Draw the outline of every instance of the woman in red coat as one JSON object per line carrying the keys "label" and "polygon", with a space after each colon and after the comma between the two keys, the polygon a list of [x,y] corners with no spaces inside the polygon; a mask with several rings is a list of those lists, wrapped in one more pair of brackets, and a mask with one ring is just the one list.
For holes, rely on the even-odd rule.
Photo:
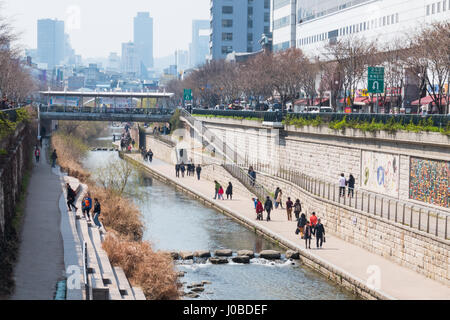
{"label": "woman in red coat", "polygon": [[262,222],[263,218],[263,215],[264,209],[262,204],[260,200],[258,198],[257,200],[256,212],[257,214],[257,220],[261,220]]}

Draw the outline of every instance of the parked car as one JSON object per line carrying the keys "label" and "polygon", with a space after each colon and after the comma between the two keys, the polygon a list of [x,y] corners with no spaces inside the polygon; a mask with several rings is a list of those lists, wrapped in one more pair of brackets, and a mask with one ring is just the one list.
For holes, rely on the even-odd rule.
{"label": "parked car", "polygon": [[266,104],[262,103],[258,104],[257,104],[254,109],[256,111],[267,111],[269,108],[270,107]]}

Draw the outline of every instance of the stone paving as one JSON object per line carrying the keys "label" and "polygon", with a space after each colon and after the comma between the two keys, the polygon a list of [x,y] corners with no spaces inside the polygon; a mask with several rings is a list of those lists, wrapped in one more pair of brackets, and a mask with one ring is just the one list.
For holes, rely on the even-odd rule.
{"label": "stone paving", "polygon": [[41,159],[39,164],[35,164],[30,181],[26,198],[24,222],[23,222],[18,260],[14,269],[15,291],[10,300],[53,300],[57,282],[63,278],[64,264],[63,242],[60,230],[60,221],[59,200],[62,193],[59,176],[54,173],[51,167],[46,161],[45,147],[41,151]]}
{"label": "stone paving", "polygon": [[[388,297],[404,300],[417,299],[450,299],[450,288],[445,285],[425,277],[409,269],[400,266],[384,258],[342,240],[327,233],[324,248],[320,250],[315,248],[315,238],[312,239],[311,248],[308,253],[332,266],[342,270],[364,283],[372,283],[376,285],[377,281],[373,281],[378,273],[379,284],[378,291]],[[217,200],[217,206],[251,220],[262,230],[267,230],[294,244],[299,251],[305,251],[305,242],[295,235],[296,223],[288,221],[286,211],[278,209],[271,214],[272,222],[256,221],[256,215],[252,201],[248,195],[234,194],[232,201],[224,200]],[[174,166],[155,158],[152,164],[144,163],[148,168],[201,196],[212,199],[214,195],[214,183],[203,179],[199,181],[194,177],[176,178]],[[144,164],[140,155],[134,154],[128,156]]]}

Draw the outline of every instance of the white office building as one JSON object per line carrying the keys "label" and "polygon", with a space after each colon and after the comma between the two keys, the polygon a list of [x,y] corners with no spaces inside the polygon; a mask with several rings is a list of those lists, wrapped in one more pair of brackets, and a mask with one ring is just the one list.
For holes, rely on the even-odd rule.
{"label": "white office building", "polygon": [[[326,44],[335,42],[347,36],[356,36],[371,41],[377,41],[380,47],[392,42],[404,41],[412,33],[420,31],[424,27],[434,22],[450,21],[450,0],[340,0],[298,0],[297,5],[297,28],[296,32],[297,48],[302,49],[309,57],[322,56]],[[278,44],[281,40],[276,40]]]}
{"label": "white office building", "polygon": [[272,0],[271,5],[271,14],[273,41],[273,51],[276,52],[290,48],[296,48],[296,16],[297,0]]}

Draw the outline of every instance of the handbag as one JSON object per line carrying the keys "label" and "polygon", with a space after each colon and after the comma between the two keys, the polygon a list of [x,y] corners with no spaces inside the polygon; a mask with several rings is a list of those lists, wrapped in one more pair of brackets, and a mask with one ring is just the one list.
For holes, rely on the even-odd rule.
{"label": "handbag", "polygon": [[300,230],[298,227],[295,232],[296,235],[300,234]]}
{"label": "handbag", "polygon": [[326,243],[326,237],[324,236],[323,242]]}

